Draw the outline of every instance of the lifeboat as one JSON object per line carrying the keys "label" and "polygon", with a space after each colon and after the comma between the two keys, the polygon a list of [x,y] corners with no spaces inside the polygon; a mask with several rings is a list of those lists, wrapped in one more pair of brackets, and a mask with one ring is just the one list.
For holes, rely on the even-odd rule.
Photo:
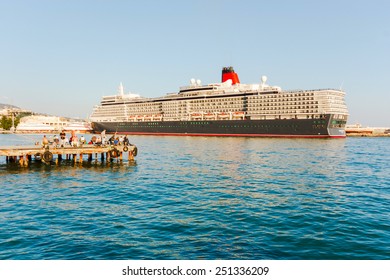
{"label": "lifeboat", "polygon": [[161,121],[162,119],[162,115],[160,114],[156,115],[153,115],[152,118],[154,121]]}
{"label": "lifeboat", "polygon": [[214,119],[215,117],[215,115],[211,113],[208,113],[204,115],[204,118],[207,119]]}
{"label": "lifeboat", "polygon": [[229,118],[229,115],[230,114],[226,113],[222,112],[224,113],[219,113],[218,116],[218,118],[222,119],[226,119]]}
{"label": "lifeboat", "polygon": [[233,114],[233,118],[244,118],[245,116],[245,112],[240,111],[238,112],[234,112]]}
{"label": "lifeboat", "polygon": [[192,113],[191,116],[191,118],[196,119],[201,119],[202,117],[203,116],[199,113]]}

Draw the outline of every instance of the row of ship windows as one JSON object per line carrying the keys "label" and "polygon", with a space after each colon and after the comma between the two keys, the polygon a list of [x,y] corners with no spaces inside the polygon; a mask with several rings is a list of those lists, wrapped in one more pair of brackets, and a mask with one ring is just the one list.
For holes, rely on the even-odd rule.
{"label": "row of ship windows", "polygon": [[335,125],[346,124],[346,121],[344,120],[332,120],[332,124]]}
{"label": "row of ship windows", "polygon": [[211,111],[215,110],[219,111],[220,109],[224,109],[230,111],[242,111],[245,107],[241,105],[233,106],[223,106],[218,105],[214,106],[193,106],[189,108],[189,111],[209,110]]}
{"label": "row of ship windows", "polygon": [[198,107],[199,106],[213,106],[218,105],[222,106],[222,105],[226,106],[233,105],[241,105],[245,103],[243,102],[211,102],[213,103],[209,102],[211,103],[190,103],[190,106]]}
{"label": "row of ship windows", "polygon": [[144,110],[153,111],[160,110],[161,108],[153,106],[154,107],[148,106],[125,106],[127,107],[121,106],[112,106],[108,107],[101,107],[100,106],[99,111],[126,111],[137,111],[141,110],[146,111]]}
{"label": "row of ship windows", "polygon": [[[305,102],[283,103],[265,103],[264,105],[260,104],[247,104],[248,108],[258,107],[281,106],[289,106],[293,108],[297,105],[318,105],[312,108],[318,108],[319,103],[316,100],[311,102]],[[209,104],[198,104],[200,105],[191,104],[189,107],[197,109],[216,108],[216,109],[223,108],[240,108],[245,105],[242,103],[231,103],[227,104],[215,103]],[[169,107],[157,108],[153,107],[137,108],[128,107],[126,111],[129,112],[143,112],[174,111],[178,109],[188,108],[187,105],[182,105],[180,106]],[[115,112],[120,111],[124,112],[125,110],[124,108],[112,109],[105,108],[100,111]],[[332,106],[346,107],[344,102],[332,102]]]}
{"label": "row of ship windows", "polygon": [[[296,124],[280,125],[271,125],[263,124],[265,125],[247,124],[233,124],[229,125],[220,125],[217,127],[226,128],[277,128],[297,128],[300,126]],[[134,126],[141,127],[164,127],[162,128],[187,127],[189,123],[180,123],[173,125],[168,125],[161,123],[144,123],[141,122],[137,123],[130,123]],[[195,123],[191,123],[191,125],[200,126],[209,125],[209,123],[204,123],[204,124],[197,122],[193,122]],[[124,125],[128,126],[128,123]]]}
{"label": "row of ship windows", "polygon": [[[248,106],[248,109],[261,109],[259,110],[266,108],[272,107],[277,108],[310,108],[317,108],[319,107],[318,104],[291,104],[293,105],[285,104],[267,104],[263,106]],[[287,106],[285,107],[280,107],[281,106]],[[274,106],[278,106],[278,107],[274,107]],[[304,106],[301,106],[302,105]]]}
{"label": "row of ship windows", "polygon": [[[191,122],[181,122],[175,125],[170,125],[167,127],[183,126],[187,126],[188,124],[202,126],[211,124],[211,122],[207,121],[195,121]],[[267,127],[271,126],[275,127],[276,126],[274,125],[270,125],[264,124],[260,125],[256,124],[245,124],[241,125],[233,124],[232,125],[228,124],[223,124],[225,125],[220,125],[220,127]],[[135,126],[159,126],[166,127],[166,124],[159,122],[149,122],[145,123],[143,122],[140,122],[136,123],[131,123]],[[326,124],[326,120],[320,119],[313,119],[313,125],[324,125]],[[288,124],[284,125],[277,125],[276,127],[288,127],[299,126],[296,124]],[[343,121],[339,121],[335,122],[332,122],[332,124],[344,124],[347,122]],[[127,123],[123,125],[128,125],[128,123]]]}
{"label": "row of ship windows", "polygon": [[[312,98],[314,97],[314,93],[302,93],[282,94],[278,93],[280,94],[261,94],[252,96],[248,96],[248,98],[258,98],[263,99],[278,98],[302,98],[300,97],[308,98],[308,97]],[[316,96],[320,96],[319,92],[318,94],[317,92]],[[327,95],[330,93],[326,93]]]}
{"label": "row of ship windows", "polygon": [[318,106],[292,106],[290,107],[270,107],[252,108],[248,108],[248,111],[256,111],[273,110],[286,110],[303,109],[318,109]]}
{"label": "row of ship windows", "polygon": [[181,108],[190,106],[190,107],[209,106],[218,106],[216,105],[223,106],[239,106],[244,104],[244,102],[230,102],[220,103],[222,102],[217,103],[213,102],[208,102],[210,103],[188,103],[182,104],[175,106],[163,106],[162,109],[168,109]]}
{"label": "row of ship windows", "polygon": [[[237,102],[241,102],[245,99],[242,97],[238,98],[216,98],[211,100],[214,102],[231,102],[229,103]],[[212,101],[205,99],[207,100],[202,99],[204,100],[193,100],[189,102],[193,104],[200,103],[209,103]]]}
{"label": "row of ship windows", "polygon": [[230,104],[241,103],[244,101],[242,100],[217,100],[213,99],[213,101],[207,100],[197,100],[187,101],[183,101],[167,104],[163,103],[162,108],[168,108],[184,106],[192,105],[205,104],[213,104],[217,103],[224,104]]}
{"label": "row of ship windows", "polygon": [[313,113],[319,113],[319,111],[317,110],[302,110],[296,111],[298,110],[286,111],[281,111],[277,110],[275,111],[261,111],[263,112],[257,111],[248,111],[248,114],[254,114],[252,115],[261,114],[259,115],[266,114],[292,114]]}
{"label": "row of ship windows", "polygon": [[[307,92],[299,93],[295,92],[287,94],[287,93],[275,95],[276,94],[271,95],[274,97],[294,97],[299,96],[297,97],[304,96],[326,96],[343,97],[345,94],[342,92],[334,92],[323,91],[319,92],[315,92],[317,93],[311,92]],[[266,95],[261,95],[264,96],[268,96]]]}
{"label": "row of ship windows", "polygon": [[243,111],[243,109],[241,108],[196,108],[198,109],[194,108],[191,110],[184,110],[168,111],[164,111],[160,113],[167,114],[172,114],[189,113],[201,113],[199,112],[208,113],[225,112],[227,113],[232,112]]}
{"label": "row of ship windows", "polygon": [[[298,93],[282,94],[278,93],[280,94],[262,94],[251,96],[248,97],[251,98],[286,98],[290,98],[307,97],[312,97],[316,94],[312,93]],[[320,95],[320,93],[317,93],[316,96]],[[330,93],[324,93],[327,95]]]}
{"label": "row of ship windows", "polygon": [[[200,100],[201,101],[193,101],[189,103],[184,102],[180,104],[164,104],[163,106],[155,104],[132,104],[130,107],[128,104],[127,109],[129,111],[154,111],[163,109],[164,110],[174,109],[180,107],[187,107],[188,105],[196,107],[201,106],[207,107],[214,106],[241,105],[244,103],[243,100],[233,101],[229,100],[223,101],[218,100],[217,102],[212,102]],[[262,103],[265,106],[291,105],[310,104],[317,104],[320,102],[316,101],[299,102],[300,98],[296,100],[283,99],[279,100],[269,100],[265,101],[257,100],[252,100],[252,102],[248,102],[248,106],[261,106]],[[331,104],[340,104],[345,105],[345,102],[342,100],[333,100]],[[118,109],[124,110],[123,104],[119,106],[114,106]],[[101,110],[105,110],[104,106]],[[286,102],[288,103],[282,103],[280,102]],[[289,103],[288,101],[293,101]]]}
{"label": "row of ship windows", "polygon": [[[186,108],[171,110],[162,111],[152,110],[139,110],[137,111],[127,110],[127,115],[148,114],[159,114],[163,113],[169,115],[183,114],[189,111],[197,112],[198,111],[212,112],[215,111],[222,112],[239,111],[243,111],[242,107],[229,108],[220,106],[215,106],[213,107],[207,107],[191,108],[191,110],[186,110]],[[318,106],[296,106],[294,107],[265,107],[259,108],[253,109],[255,108],[248,108],[248,113],[265,113],[272,112],[291,113],[295,113],[297,109],[300,110],[311,109],[310,112],[317,112]],[[125,115],[125,110],[114,110],[110,109],[112,110],[96,111],[94,115],[97,116],[102,116],[106,115],[115,116],[121,116]],[[344,106],[340,106],[339,109],[344,109]],[[305,111],[309,113],[309,110]]]}
{"label": "row of ship windows", "polygon": [[316,98],[312,97],[295,97],[283,98],[279,96],[250,96],[252,97],[248,97],[248,100],[252,102],[253,101],[263,102],[274,101],[280,102],[281,101],[291,101],[312,100],[343,100],[344,102],[344,97],[338,96],[317,96]]}
{"label": "row of ship windows", "polygon": [[285,97],[300,96],[314,96],[314,93],[312,92],[309,93],[307,92],[303,93],[299,93],[287,94],[282,94],[278,96]]}
{"label": "row of ship windows", "polygon": [[268,98],[260,96],[255,96],[251,97],[248,97],[249,101],[254,102],[260,102],[277,101],[293,101],[310,100],[314,100],[314,97],[306,97],[284,98],[276,97],[272,98]]}
{"label": "row of ship windows", "polygon": [[[248,114],[286,114],[307,113],[319,113],[319,111],[317,110],[307,110],[303,108],[299,110],[283,110],[279,109],[269,110],[247,110]],[[187,111],[182,110],[184,111],[167,112],[169,111],[163,112],[139,112],[129,113],[126,115],[145,115],[143,114],[151,115],[164,114],[164,116],[171,117],[187,115]],[[95,116],[93,117],[100,117],[104,116],[109,115],[113,117],[120,117],[125,115],[123,114],[117,114],[111,113],[109,114],[97,113],[93,115]],[[232,112],[231,110],[223,109],[219,110],[218,111],[218,112],[222,113],[227,113]],[[211,113],[214,111],[203,111],[203,112],[207,113]]]}
{"label": "row of ship windows", "polygon": [[[134,103],[123,105],[124,104],[117,105],[113,105],[109,107],[124,108],[125,106],[129,109],[134,108],[146,107],[147,108],[161,108],[161,102],[157,103],[151,102],[147,103]],[[102,106],[103,108],[108,106]]]}
{"label": "row of ship windows", "polygon": [[125,110],[123,108],[119,109],[103,109],[96,112],[107,114],[105,113],[114,114],[121,114],[121,115],[125,113],[126,112],[129,114],[141,112],[160,112],[160,110],[152,109],[154,108],[146,109],[147,108],[143,109],[131,110],[129,109]]}
{"label": "row of ship windows", "polygon": [[274,106],[294,105],[298,105],[302,104],[304,105],[307,104],[319,104],[319,102],[317,101],[299,102],[286,102],[286,103],[270,101],[271,102],[264,102],[252,103],[248,103],[248,106],[271,106],[269,105]]}
{"label": "row of ship windows", "polygon": [[[265,99],[263,100],[275,99],[284,101],[304,100],[314,100],[314,93],[295,93],[291,94],[268,94],[262,95],[248,96],[248,98],[253,100],[258,99]],[[185,103],[189,101],[169,101],[164,103],[160,102],[137,103],[131,105],[134,106],[140,107],[144,106],[148,107],[153,106],[161,107],[162,105],[167,106],[171,105],[175,106],[179,103]],[[325,92],[321,94],[317,93],[316,96],[320,98],[333,99],[344,99],[344,94],[338,93],[331,93]],[[219,101],[231,101],[242,100],[246,97],[241,96],[239,97],[234,97],[220,98],[212,99]],[[211,102],[207,99],[201,99],[199,100],[193,100],[189,102]],[[107,100],[103,98],[103,101],[115,102],[115,100]]]}

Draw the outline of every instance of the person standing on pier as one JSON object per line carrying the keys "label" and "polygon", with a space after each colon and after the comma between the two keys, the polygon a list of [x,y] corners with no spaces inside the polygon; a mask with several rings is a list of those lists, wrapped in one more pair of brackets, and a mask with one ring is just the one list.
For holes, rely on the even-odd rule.
{"label": "person standing on pier", "polygon": [[47,139],[46,135],[44,135],[42,141],[43,148],[44,147],[46,147],[49,143],[48,139]]}
{"label": "person standing on pier", "polygon": [[123,139],[123,144],[126,145],[124,146],[129,145],[129,141],[126,135],[125,135]]}
{"label": "person standing on pier", "polygon": [[64,130],[62,130],[62,132],[60,134],[61,143],[61,147],[64,147],[66,142],[65,140],[66,138],[66,134]]}
{"label": "person standing on pier", "polygon": [[103,145],[106,144],[106,130],[103,130],[101,133],[101,140]]}
{"label": "person standing on pier", "polygon": [[71,146],[76,147],[80,146],[79,145],[79,140],[77,135],[73,132],[72,133],[72,142]]}

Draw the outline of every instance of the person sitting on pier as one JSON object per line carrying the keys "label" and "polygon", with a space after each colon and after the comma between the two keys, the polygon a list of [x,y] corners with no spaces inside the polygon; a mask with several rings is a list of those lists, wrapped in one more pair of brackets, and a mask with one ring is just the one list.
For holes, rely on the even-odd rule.
{"label": "person sitting on pier", "polygon": [[86,143],[86,141],[83,135],[80,137],[80,144],[82,145]]}
{"label": "person sitting on pier", "polygon": [[61,143],[61,147],[64,147],[66,142],[65,143],[66,135],[66,134],[64,130],[62,130],[62,132],[60,134]]}
{"label": "person sitting on pier", "polygon": [[73,136],[72,137],[72,146],[74,147],[78,147],[79,146],[79,142],[78,137],[79,136],[75,135]]}
{"label": "person sitting on pier", "polygon": [[95,145],[96,144],[97,146],[101,146],[102,144],[102,140],[100,136],[99,135],[96,139]]}
{"label": "person sitting on pier", "polygon": [[97,139],[96,136],[92,136],[91,140],[87,143],[89,144],[95,144]]}
{"label": "person sitting on pier", "polygon": [[66,145],[70,145],[69,139],[66,137],[65,138],[64,143],[64,147]]}
{"label": "person sitting on pier", "polygon": [[109,138],[108,142],[111,146],[112,145],[114,144],[115,136],[116,135],[113,135]]}
{"label": "person sitting on pier", "polygon": [[56,135],[54,135],[53,140],[54,144],[53,142],[54,146],[58,146],[59,144],[59,137]]}

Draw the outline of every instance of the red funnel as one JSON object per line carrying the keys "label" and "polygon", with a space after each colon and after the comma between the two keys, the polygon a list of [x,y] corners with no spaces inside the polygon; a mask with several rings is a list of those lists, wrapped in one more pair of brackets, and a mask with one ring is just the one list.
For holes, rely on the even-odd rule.
{"label": "red funnel", "polygon": [[231,67],[223,67],[222,72],[222,83],[230,79],[231,81],[232,79],[232,84],[240,83],[237,73],[235,73],[233,67],[229,66]]}

